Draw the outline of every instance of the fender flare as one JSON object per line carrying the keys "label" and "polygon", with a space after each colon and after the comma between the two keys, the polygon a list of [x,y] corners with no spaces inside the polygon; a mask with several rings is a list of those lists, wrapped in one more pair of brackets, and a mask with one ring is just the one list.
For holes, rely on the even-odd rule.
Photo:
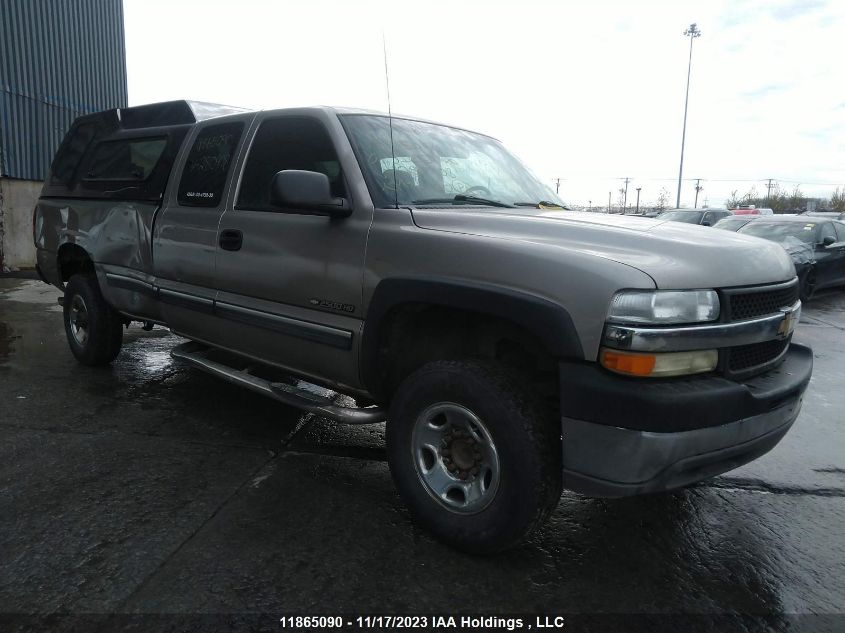
{"label": "fender flare", "polygon": [[426,304],[460,309],[505,319],[523,327],[536,336],[555,357],[582,360],[584,356],[579,337],[568,311],[560,305],[549,300],[529,293],[484,283],[420,277],[406,278],[395,277],[382,280],[375,288],[366,313],[361,342],[361,381],[371,393],[379,393],[378,347],[385,318],[394,308],[407,303]]}

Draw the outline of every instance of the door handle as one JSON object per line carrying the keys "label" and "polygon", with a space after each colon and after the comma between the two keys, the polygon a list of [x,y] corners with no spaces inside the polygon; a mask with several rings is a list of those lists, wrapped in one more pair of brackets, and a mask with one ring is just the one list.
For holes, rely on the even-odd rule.
{"label": "door handle", "polygon": [[219,237],[219,244],[222,249],[230,251],[237,251],[242,247],[243,237],[241,230],[227,229],[221,231]]}

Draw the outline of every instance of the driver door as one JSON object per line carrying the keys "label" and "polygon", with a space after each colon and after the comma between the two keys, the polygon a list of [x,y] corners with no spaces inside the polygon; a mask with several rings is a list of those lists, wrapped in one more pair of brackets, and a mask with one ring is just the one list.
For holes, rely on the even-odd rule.
{"label": "driver door", "polygon": [[277,172],[291,169],[323,172],[329,177],[333,195],[352,201],[344,173],[354,166],[342,163],[340,154],[354,161],[344,133],[337,118],[321,111],[307,110],[282,114],[269,112],[260,116],[248,151],[240,166],[241,178],[238,190],[222,215],[216,254],[216,314],[233,325],[220,334],[222,344],[326,384],[336,381],[353,386],[358,382],[357,342],[362,326],[362,284],[366,241],[373,208],[359,204],[347,218],[333,218],[294,208],[282,208],[270,202],[270,183]]}

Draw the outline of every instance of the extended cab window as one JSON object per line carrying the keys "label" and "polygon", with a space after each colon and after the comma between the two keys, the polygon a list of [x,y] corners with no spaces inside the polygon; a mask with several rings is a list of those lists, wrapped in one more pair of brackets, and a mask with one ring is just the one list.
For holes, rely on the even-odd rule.
{"label": "extended cab window", "polygon": [[232,159],[243,130],[243,121],[206,126],[196,137],[185,164],[178,188],[178,202],[182,205],[215,207],[219,205]]}
{"label": "extended cab window", "polygon": [[139,139],[124,139],[104,142],[97,146],[86,176],[86,180],[103,180],[142,181],[147,179],[155,167],[167,144],[166,138],[141,138]]}
{"label": "extended cab window", "polygon": [[345,185],[338,158],[328,133],[317,120],[300,117],[283,117],[264,121],[258,130],[246,162],[237,203],[238,208],[279,211],[277,207],[270,204],[270,189],[272,180],[277,172],[285,170],[301,170],[322,172],[327,175],[331,184],[332,196],[345,197]]}

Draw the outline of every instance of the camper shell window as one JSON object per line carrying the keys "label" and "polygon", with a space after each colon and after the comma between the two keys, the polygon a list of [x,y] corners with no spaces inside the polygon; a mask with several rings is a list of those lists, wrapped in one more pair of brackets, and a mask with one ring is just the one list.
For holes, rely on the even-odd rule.
{"label": "camper shell window", "polygon": [[167,144],[167,139],[163,137],[156,138],[144,138],[126,139],[102,142],[96,148],[84,179],[91,180],[144,181],[148,179],[158,163]]}

